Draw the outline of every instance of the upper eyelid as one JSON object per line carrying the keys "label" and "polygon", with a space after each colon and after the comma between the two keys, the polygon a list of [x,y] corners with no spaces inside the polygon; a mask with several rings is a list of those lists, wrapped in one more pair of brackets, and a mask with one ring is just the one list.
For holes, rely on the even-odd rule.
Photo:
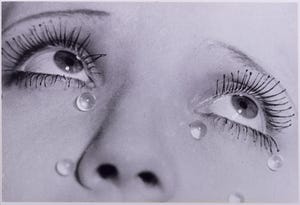
{"label": "upper eyelid", "polygon": [[[231,45],[224,42],[213,40],[209,40],[209,46],[212,46],[220,49],[224,49],[226,53],[230,54],[229,55],[229,58],[235,62],[241,71],[243,71],[250,68],[264,75],[269,75],[273,77],[278,81],[278,78],[270,73],[266,71],[266,69],[242,51],[235,47]],[[293,106],[294,108],[296,107],[290,95],[289,94],[288,90],[286,90],[286,95],[289,101]],[[281,81],[280,86],[283,90],[285,87]],[[240,69],[240,68],[244,68],[242,69]]]}
{"label": "upper eyelid", "polygon": [[10,24],[2,30],[2,35],[7,32],[11,29],[19,25],[29,21],[38,19],[43,18],[47,18],[56,17],[54,18],[67,17],[71,18],[74,17],[88,17],[102,19],[104,18],[102,17],[106,17],[110,15],[111,14],[105,11],[92,10],[88,9],[77,9],[75,10],[71,10],[53,11],[49,11],[31,15],[20,19]]}

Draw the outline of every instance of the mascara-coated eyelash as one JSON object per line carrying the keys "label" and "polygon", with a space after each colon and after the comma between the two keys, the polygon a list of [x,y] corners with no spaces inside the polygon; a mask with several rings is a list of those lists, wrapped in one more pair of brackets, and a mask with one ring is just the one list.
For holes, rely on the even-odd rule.
{"label": "mascara-coated eyelash", "polygon": [[[85,70],[90,80],[92,81],[92,75],[104,75],[96,68],[95,63],[98,59],[107,55],[105,54],[90,54],[87,48],[90,42],[90,34],[89,34],[82,38],[82,31],[80,26],[79,28],[75,27],[68,31],[66,24],[63,27],[60,21],[59,26],[60,27],[56,27],[51,20],[49,26],[44,23],[39,25],[38,27],[34,26],[29,29],[29,33],[24,34],[24,33],[12,38],[10,41],[5,41],[2,50],[2,54],[4,58],[4,67],[9,68],[4,70],[8,72],[20,72],[17,68],[21,66],[26,60],[35,54],[44,49],[51,48],[59,48],[73,52],[86,66]],[[22,74],[19,76],[28,76]],[[46,75],[48,73],[42,73]]]}
{"label": "mascara-coated eyelash", "polygon": [[28,88],[32,87],[37,88],[42,86],[46,88],[54,85],[58,82],[62,82],[65,86],[66,88],[73,87],[78,88],[82,88],[87,86],[86,83],[80,80],[64,76],[51,74],[39,73],[30,72],[18,71],[19,72],[15,72],[11,73],[10,77],[5,84],[10,85],[13,83],[18,86]]}
{"label": "mascara-coated eyelash", "polygon": [[[223,128],[227,128],[228,131],[234,130],[237,135],[237,139],[242,133],[245,137],[250,136],[255,144],[259,142],[260,146],[263,147],[271,153],[273,153],[274,146],[279,153],[279,147],[275,139],[270,133],[278,132],[283,129],[291,126],[291,118],[295,115],[291,113],[292,108],[285,94],[285,89],[283,89],[279,86],[280,82],[275,80],[275,78],[256,71],[245,70],[242,74],[239,70],[235,73],[232,72],[228,75],[224,74],[222,78],[216,81],[216,87],[215,94],[208,102],[214,101],[225,96],[251,96],[256,102],[262,111],[268,132],[264,133],[254,128],[229,119],[227,117],[212,113],[204,113],[196,108],[194,111],[207,119],[210,119],[213,125]],[[205,101],[204,105],[208,103]]]}
{"label": "mascara-coated eyelash", "polygon": [[236,134],[237,139],[239,139],[241,134],[242,134],[246,137],[250,137],[252,138],[252,142],[255,144],[259,143],[260,147],[264,147],[267,151],[268,150],[272,155],[274,146],[277,152],[279,152],[280,151],[277,143],[275,139],[271,135],[265,134],[257,130],[250,127],[237,122],[235,122],[225,117],[217,115],[213,113],[200,113],[202,117],[204,117],[207,119],[211,120],[212,124],[217,127],[220,127],[224,129],[227,129],[227,131],[234,131]]}
{"label": "mascara-coated eyelash", "polygon": [[291,126],[291,117],[293,117],[295,113],[287,113],[293,109],[285,95],[286,89],[281,89],[279,85],[281,81],[277,81],[274,77],[257,72],[255,76],[253,71],[246,70],[242,75],[239,70],[235,74],[231,72],[229,75],[224,74],[222,80],[216,80],[216,87],[215,98],[225,95],[232,94],[247,94],[254,97],[260,104],[264,114],[266,120],[266,124],[267,128],[271,131],[279,131],[283,129]]}

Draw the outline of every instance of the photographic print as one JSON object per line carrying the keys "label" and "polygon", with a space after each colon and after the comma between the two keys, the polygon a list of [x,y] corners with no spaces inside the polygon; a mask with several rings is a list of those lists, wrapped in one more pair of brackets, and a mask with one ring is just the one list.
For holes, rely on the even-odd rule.
{"label": "photographic print", "polygon": [[223,202],[285,203],[298,201],[298,97],[297,4],[293,3],[167,2],[75,2],[62,1],[58,2],[2,2],[2,194],[4,202]]}

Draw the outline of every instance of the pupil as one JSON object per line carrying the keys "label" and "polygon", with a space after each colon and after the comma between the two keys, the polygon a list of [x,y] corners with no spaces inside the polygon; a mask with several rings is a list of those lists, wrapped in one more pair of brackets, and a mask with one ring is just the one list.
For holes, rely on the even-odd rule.
{"label": "pupil", "polygon": [[247,109],[248,105],[246,104],[248,103],[243,100],[242,99],[239,103],[240,107],[243,109]]}
{"label": "pupil", "polygon": [[75,63],[76,58],[74,61],[74,58],[67,57],[64,59],[67,66],[73,66]]}
{"label": "pupil", "polygon": [[54,61],[57,66],[62,70],[65,72],[70,73],[77,73],[83,70],[83,65],[81,61],[77,59],[76,55],[68,51],[60,50],[61,51],[57,51],[54,56]]}

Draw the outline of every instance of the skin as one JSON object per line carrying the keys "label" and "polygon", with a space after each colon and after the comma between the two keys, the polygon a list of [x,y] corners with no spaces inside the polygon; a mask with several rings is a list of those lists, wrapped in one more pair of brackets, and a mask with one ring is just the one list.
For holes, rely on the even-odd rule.
{"label": "skin", "polygon": [[[12,37],[27,31],[30,26],[49,21],[48,17],[33,18],[15,25],[15,22],[27,16],[48,11],[75,9],[90,9],[109,12],[110,16],[94,17],[67,15],[60,19],[71,25],[82,26],[83,32],[92,32],[90,50],[94,53],[104,53],[108,55],[97,62],[97,66],[104,71],[104,77],[96,82],[100,85],[93,89],[64,88],[64,84],[60,83],[48,88],[27,88],[16,86],[3,86],[3,197],[5,201],[201,201],[226,202],[230,193],[239,192],[250,202],[289,202],[297,200],[297,116],[293,118],[293,125],[276,136],[284,161],[283,167],[277,172],[270,171],[266,164],[270,154],[263,148],[248,141],[238,140],[229,132],[215,126],[206,119],[192,112],[190,102],[196,96],[203,100],[214,95],[216,82],[223,74],[245,69],[222,44],[207,39],[216,39],[234,45],[250,54],[262,65],[264,70],[277,78],[286,89],[293,108],[297,111],[297,79],[296,24],[292,21],[296,14],[293,4],[226,4],[222,5],[206,4],[186,4],[110,3],[5,3],[3,7],[3,40],[8,40]],[[88,112],[81,112],[74,106],[75,98],[85,91],[93,93],[97,99],[94,109]],[[67,177],[61,177],[55,171],[55,163],[62,159],[71,159],[76,165],[76,171]],[[117,167],[120,176],[114,180],[101,178],[95,170],[103,163],[110,163]],[[207,125],[207,133],[204,138],[198,141],[192,138],[188,125],[197,119]],[[137,175],[143,171],[150,171],[158,177],[159,184],[155,186],[145,184]],[[254,121],[253,125],[261,126],[262,121]],[[51,17],[56,23],[59,17]]]}

